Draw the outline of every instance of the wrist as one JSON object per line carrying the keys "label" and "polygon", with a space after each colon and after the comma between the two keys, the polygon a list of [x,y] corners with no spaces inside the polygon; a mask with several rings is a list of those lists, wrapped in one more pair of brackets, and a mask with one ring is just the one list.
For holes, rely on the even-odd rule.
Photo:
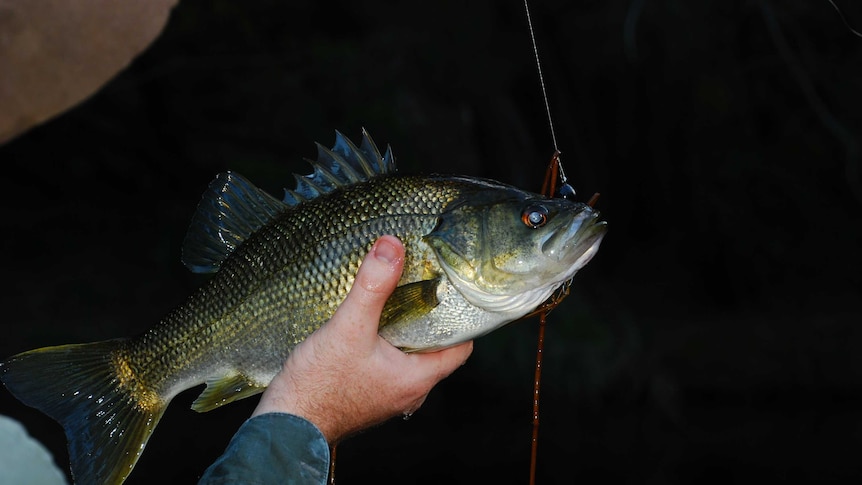
{"label": "wrist", "polygon": [[334,426],[327,417],[327,413],[320,410],[317,412],[313,411],[310,406],[305,406],[297,400],[281,396],[276,393],[265,392],[257,406],[252,413],[252,418],[266,414],[286,414],[296,416],[312,424],[323,436],[328,443],[332,443],[339,438],[338,434]]}

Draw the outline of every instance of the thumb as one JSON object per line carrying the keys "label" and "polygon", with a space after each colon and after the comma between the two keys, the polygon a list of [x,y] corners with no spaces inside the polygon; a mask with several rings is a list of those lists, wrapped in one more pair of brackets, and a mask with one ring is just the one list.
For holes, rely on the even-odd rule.
{"label": "thumb", "polygon": [[349,326],[353,332],[376,338],[380,315],[386,301],[395,288],[402,273],[405,250],[399,239],[393,236],[382,236],[374,245],[364,259],[357,273],[353,285],[346,298],[330,321],[331,324]]}

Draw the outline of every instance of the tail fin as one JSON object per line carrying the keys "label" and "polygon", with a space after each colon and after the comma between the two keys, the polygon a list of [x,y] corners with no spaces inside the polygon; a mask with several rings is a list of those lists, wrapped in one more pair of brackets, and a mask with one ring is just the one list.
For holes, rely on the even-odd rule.
{"label": "tail fin", "polygon": [[116,351],[124,341],[119,339],[88,344],[64,345],[33,350],[16,355],[0,364],[0,379],[14,396],[27,405],[40,410],[60,423],[67,435],[72,474],[76,484],[121,484],[131,472],[168,404],[158,399],[141,399],[141,392],[127,376],[121,375],[122,363],[117,360]]}

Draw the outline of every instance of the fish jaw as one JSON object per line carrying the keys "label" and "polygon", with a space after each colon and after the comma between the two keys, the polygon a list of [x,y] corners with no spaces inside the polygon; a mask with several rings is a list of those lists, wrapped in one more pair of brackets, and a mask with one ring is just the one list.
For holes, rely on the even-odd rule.
{"label": "fish jaw", "polygon": [[607,230],[607,222],[599,220],[599,211],[583,211],[568,224],[551,234],[541,245],[541,252],[549,259],[558,261],[561,267],[569,267],[563,276],[556,279],[561,283],[572,278],[576,272],[585,266],[595,255]]}

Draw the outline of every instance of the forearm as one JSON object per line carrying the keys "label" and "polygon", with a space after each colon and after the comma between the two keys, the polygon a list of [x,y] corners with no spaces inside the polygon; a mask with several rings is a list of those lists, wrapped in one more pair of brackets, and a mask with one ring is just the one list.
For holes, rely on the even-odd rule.
{"label": "forearm", "polygon": [[245,484],[253,485],[276,484],[326,484],[330,458],[328,445],[322,433],[310,422],[294,415],[282,413],[268,413],[251,418],[244,423],[233,437],[226,450],[205,472],[198,485]]}

